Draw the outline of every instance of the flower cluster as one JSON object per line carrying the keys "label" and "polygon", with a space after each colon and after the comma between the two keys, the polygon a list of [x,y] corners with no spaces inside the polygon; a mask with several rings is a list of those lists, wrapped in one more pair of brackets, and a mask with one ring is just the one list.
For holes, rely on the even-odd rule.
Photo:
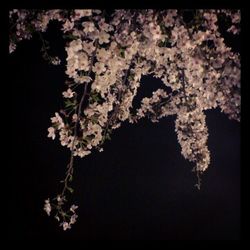
{"label": "flower cluster", "polygon": [[178,114],[175,125],[176,129],[175,130],[177,134],[178,140],[180,144],[182,149],[182,153],[185,158],[192,162],[196,163],[195,171],[204,172],[207,168],[209,164],[210,160],[210,155],[207,146],[208,133],[207,128],[205,122],[205,116],[201,109],[198,108],[192,111],[188,112],[181,109]]}
{"label": "flower cluster", "polygon": [[62,207],[64,204],[66,200],[65,201],[65,197],[58,195],[55,199],[54,198],[55,202],[51,202],[49,198],[45,200],[44,209],[44,210],[47,214],[49,217],[51,215],[52,207],[56,208],[57,214],[54,216],[56,220],[60,222],[61,220],[60,226],[62,226],[64,231],[71,228],[71,225],[75,224],[76,220],[78,216],[76,213],[77,206],[73,204],[67,212],[63,211]]}
{"label": "flower cluster", "polygon": [[[72,181],[74,156],[84,157],[96,149],[103,152],[103,143],[109,138],[113,130],[119,128],[122,122],[127,121],[134,123],[147,116],[154,123],[165,116],[176,115],[175,129],[182,154],[186,159],[195,164],[194,169],[197,173],[202,173],[209,167],[210,155],[207,145],[208,135],[208,129],[206,125],[204,110],[219,108],[231,119],[240,120],[241,97],[240,92],[240,55],[227,46],[220,28],[220,19],[231,25],[227,30],[236,36],[240,31],[240,10],[131,10],[114,10],[112,14],[108,13],[104,10],[14,10],[10,11],[11,27],[9,48],[11,53],[16,49],[16,43],[24,39],[30,39],[34,32],[45,32],[51,19],[61,23],[62,34],[67,41],[65,49],[67,53],[66,64],[67,87],[62,94],[66,106],[51,118],[52,125],[48,129],[48,137],[54,139],[58,136],[62,146],[68,147],[71,153],[70,161],[68,165],[62,193],[55,198],[55,203],[51,203],[48,198],[45,202],[44,209],[49,216],[54,209],[56,213],[55,218],[60,221],[64,230],[68,229],[75,223],[77,216],[75,212],[76,206],[72,205],[67,213],[62,209],[66,202],[65,196],[67,191],[72,191],[68,183]],[[133,107],[133,102],[141,83],[142,75],[151,75],[162,80],[162,87],[152,93],[152,96],[143,98],[140,107],[134,112]],[[192,20],[187,21],[185,15],[187,11],[193,16]],[[60,59],[56,58],[51,63],[58,64]]]}

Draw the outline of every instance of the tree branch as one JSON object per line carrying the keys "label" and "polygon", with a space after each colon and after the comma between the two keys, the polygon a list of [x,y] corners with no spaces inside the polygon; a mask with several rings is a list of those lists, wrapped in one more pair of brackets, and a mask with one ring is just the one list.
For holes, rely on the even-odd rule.
{"label": "tree branch", "polygon": [[[74,150],[75,142],[77,135],[77,130],[80,119],[83,103],[87,94],[88,83],[86,83],[84,87],[84,91],[79,104],[78,109],[77,115],[77,119],[75,123],[74,130],[74,136],[71,148],[71,151],[70,162],[67,167],[68,169],[66,173],[66,177],[64,182],[65,184],[64,189],[63,187],[62,195],[64,194],[66,190],[69,177],[72,176],[73,172],[74,154]],[[92,55],[91,60],[90,67],[87,76],[90,76],[90,74],[92,71],[93,64],[97,49],[97,45],[98,39],[96,39],[95,42],[95,50]]]}

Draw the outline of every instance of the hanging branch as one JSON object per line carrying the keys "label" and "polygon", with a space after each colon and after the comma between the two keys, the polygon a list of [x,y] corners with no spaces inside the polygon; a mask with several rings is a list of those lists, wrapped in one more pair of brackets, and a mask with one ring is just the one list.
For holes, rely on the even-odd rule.
{"label": "hanging branch", "polygon": [[[83,95],[82,95],[78,108],[77,115],[77,119],[75,123],[74,130],[73,140],[71,148],[71,151],[70,162],[67,167],[68,169],[66,173],[66,177],[64,182],[65,184],[65,185],[61,194],[63,196],[65,192],[65,190],[69,187],[67,186],[69,178],[73,175],[73,171],[74,155],[74,150],[75,142],[77,135],[77,129],[79,124],[81,112],[82,112],[82,108],[85,98],[87,94],[88,83],[85,83]],[[95,40],[95,50],[92,55],[91,59],[90,68],[87,75],[88,77],[91,74],[95,56],[96,56],[97,46],[97,44],[98,40]]]}
{"label": "hanging branch", "polygon": [[[16,10],[10,13],[17,13],[16,23],[12,14],[9,49],[11,54],[16,49],[16,43],[23,39],[28,39],[32,36],[27,29],[32,21],[32,27],[38,32],[42,42],[42,50],[44,57],[55,64],[59,63],[48,54],[48,46],[39,31],[46,32],[49,21],[54,20],[61,24],[64,39],[70,38],[71,42],[66,44],[67,58],[66,73],[73,83],[67,83],[68,90],[62,93],[64,98],[68,98],[65,102],[65,108],[51,118],[51,125],[48,129],[48,137],[55,139],[58,134],[62,146],[67,146],[70,150],[70,158],[66,171],[62,192],[55,198],[45,200],[44,209],[49,216],[52,210],[64,230],[70,229],[75,222],[77,217],[76,212],[77,206],[71,205],[69,209],[65,209],[66,197],[66,191],[74,192],[68,183],[72,181],[73,175],[74,156],[83,157],[91,153],[92,149],[100,147],[118,123],[121,114],[121,121],[128,120],[132,123],[147,115],[152,121],[157,121],[161,118],[168,115],[176,115],[176,131],[182,154],[187,160],[196,163],[197,188],[200,189],[201,183],[200,175],[206,170],[210,162],[210,155],[207,146],[208,133],[203,110],[212,109],[218,101],[222,110],[231,118],[238,119],[240,112],[240,59],[238,54],[232,52],[220,39],[221,35],[216,20],[218,12],[207,10],[201,11],[202,15],[193,22],[185,23],[182,11],[172,10],[161,11],[157,10],[115,10],[110,17],[105,11],[84,9],[74,10],[36,10],[32,11]],[[144,97],[136,114],[132,117],[131,104],[139,84],[127,79],[133,73],[134,79],[139,79],[144,75],[153,74],[162,78],[167,86],[173,90],[169,95],[162,89],[155,90],[150,98]],[[228,30],[237,35],[240,21],[240,11],[223,10],[219,13],[231,19],[232,27]],[[205,43],[197,43],[194,39],[193,30],[207,35],[200,39]],[[85,84],[78,103],[75,90],[83,81]],[[219,68],[213,67],[213,60],[211,56],[222,59],[224,63]],[[213,48],[207,47],[207,51],[202,49],[211,37],[215,39]],[[214,84],[214,80],[223,74],[224,80]],[[140,60],[135,64],[134,57],[138,55]],[[193,61],[199,53],[199,61]],[[92,85],[90,93],[88,93],[90,81]],[[79,132],[83,132],[82,138],[78,137]],[[198,82],[191,82],[192,76]],[[94,81],[89,77],[95,75]],[[86,103],[87,96],[91,100]],[[86,109],[82,110],[85,102]],[[19,30],[11,28],[17,26]],[[63,119],[59,113],[64,115]],[[117,92],[113,93],[114,88]]]}

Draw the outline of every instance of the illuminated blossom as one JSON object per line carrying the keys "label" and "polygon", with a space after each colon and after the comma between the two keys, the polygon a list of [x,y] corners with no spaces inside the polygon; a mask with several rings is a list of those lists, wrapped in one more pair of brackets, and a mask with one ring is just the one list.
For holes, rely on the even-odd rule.
{"label": "illuminated blossom", "polygon": [[75,15],[78,19],[79,18],[87,16],[91,16],[92,12],[92,10],[90,9],[86,9],[82,10],[80,9],[76,9],[75,11]]}
{"label": "illuminated blossom", "polygon": [[48,133],[48,137],[51,137],[54,141],[55,137],[55,128],[53,127],[49,127],[48,129],[49,135]]}
{"label": "illuminated blossom", "polygon": [[[64,230],[70,229],[77,219],[76,211],[77,206],[73,205],[66,208],[66,194],[73,191],[70,186],[73,176],[73,159],[77,156],[82,158],[92,153],[96,149],[101,153],[106,140],[110,139],[113,130],[119,128],[124,120],[134,124],[145,116],[153,122],[157,122],[164,117],[175,115],[175,129],[182,156],[194,164],[194,170],[199,174],[204,172],[209,166],[211,157],[207,144],[209,135],[204,112],[206,110],[218,108],[231,119],[240,121],[241,103],[241,68],[240,55],[232,50],[227,44],[221,32],[219,20],[225,18],[229,24],[226,30],[234,35],[240,34],[240,24],[241,16],[239,10],[193,10],[194,19],[186,22],[182,10],[114,10],[108,19],[102,10],[40,10],[35,13],[31,10],[14,10],[10,11],[11,30],[9,48],[10,54],[14,51],[18,42],[32,37],[32,30],[45,33],[51,20],[60,22],[66,42],[66,67],[65,72],[69,80],[67,84],[67,90],[62,92],[66,107],[50,119],[52,124],[48,129],[48,136],[54,140],[57,132],[60,143],[71,151],[71,157],[68,165],[62,193],[52,200],[45,200],[44,209],[49,216],[55,210],[55,216]],[[162,87],[155,90],[150,96],[142,97],[140,106],[134,111],[133,104],[139,88],[142,84],[141,79],[145,74],[162,80]],[[49,57],[55,65],[60,63],[59,57]]]}
{"label": "illuminated blossom", "polygon": [[66,20],[66,21],[63,25],[63,31],[66,32],[72,30],[74,26],[74,22],[72,22],[68,20]]}
{"label": "illuminated blossom", "polygon": [[56,112],[54,117],[51,118],[52,125],[53,123],[56,127],[57,125],[58,130],[59,129],[65,128],[63,127],[65,126],[63,120],[59,114],[59,113]]}
{"label": "illuminated blossom", "polygon": [[74,96],[74,92],[69,88],[69,89],[66,90],[68,91],[65,91],[62,93],[63,97],[68,98],[72,98]]}
{"label": "illuminated blossom", "polygon": [[48,200],[45,200],[44,209],[48,216],[50,216],[51,210],[50,199],[46,199]]}
{"label": "illuminated blossom", "polygon": [[60,224],[63,228],[64,231],[71,228],[70,224],[68,222],[64,222]]}
{"label": "illuminated blossom", "polygon": [[101,44],[110,42],[109,41],[109,39],[110,35],[104,31],[101,31],[99,35],[99,43]]}
{"label": "illuminated blossom", "polygon": [[94,72],[99,75],[100,74],[106,70],[105,65],[105,64],[101,62],[97,62],[97,64],[96,62],[93,68],[93,72]]}
{"label": "illuminated blossom", "polygon": [[82,25],[84,29],[84,32],[87,33],[95,31],[95,26],[93,22],[83,22]]}

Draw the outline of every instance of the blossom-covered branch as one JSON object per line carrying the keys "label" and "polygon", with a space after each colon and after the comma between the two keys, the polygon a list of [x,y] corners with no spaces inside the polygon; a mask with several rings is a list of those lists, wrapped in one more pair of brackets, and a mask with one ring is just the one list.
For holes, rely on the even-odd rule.
{"label": "blossom-covered branch", "polygon": [[[110,138],[112,130],[119,128],[122,122],[127,121],[134,123],[147,116],[152,122],[158,122],[161,118],[171,115],[176,115],[175,129],[182,154],[186,159],[195,164],[194,169],[198,177],[198,188],[200,188],[200,175],[208,168],[210,161],[210,154],[207,146],[208,134],[204,111],[218,107],[231,119],[240,120],[240,55],[227,46],[220,25],[221,21],[227,26],[225,31],[237,36],[240,31],[240,10],[153,10],[149,9],[137,10],[114,10],[110,13],[104,10],[90,9],[75,10],[10,10],[10,41],[9,48],[10,54],[16,49],[16,45],[23,40],[30,39],[34,33],[38,33],[42,41],[42,50],[44,58],[57,65],[61,60],[56,56],[50,56],[48,43],[43,39],[42,33],[46,31],[49,23],[53,20],[60,23],[63,36],[66,41],[66,89],[62,93],[64,100],[64,107],[51,118],[52,125],[48,129],[49,135],[53,140],[58,137],[62,146],[69,148],[71,154],[65,177],[62,192],[53,199],[46,199],[44,208],[49,216],[52,210],[64,230],[69,229],[76,221],[76,205],[67,206],[67,195],[73,191],[70,185],[73,179],[74,157],[84,157],[88,155],[95,149],[102,151],[106,140]],[[143,83],[140,78],[146,74],[162,80],[162,86],[152,93],[152,97],[144,97],[139,108],[134,111],[133,104],[138,90]],[[187,19],[186,12],[190,13],[193,18]]]}

